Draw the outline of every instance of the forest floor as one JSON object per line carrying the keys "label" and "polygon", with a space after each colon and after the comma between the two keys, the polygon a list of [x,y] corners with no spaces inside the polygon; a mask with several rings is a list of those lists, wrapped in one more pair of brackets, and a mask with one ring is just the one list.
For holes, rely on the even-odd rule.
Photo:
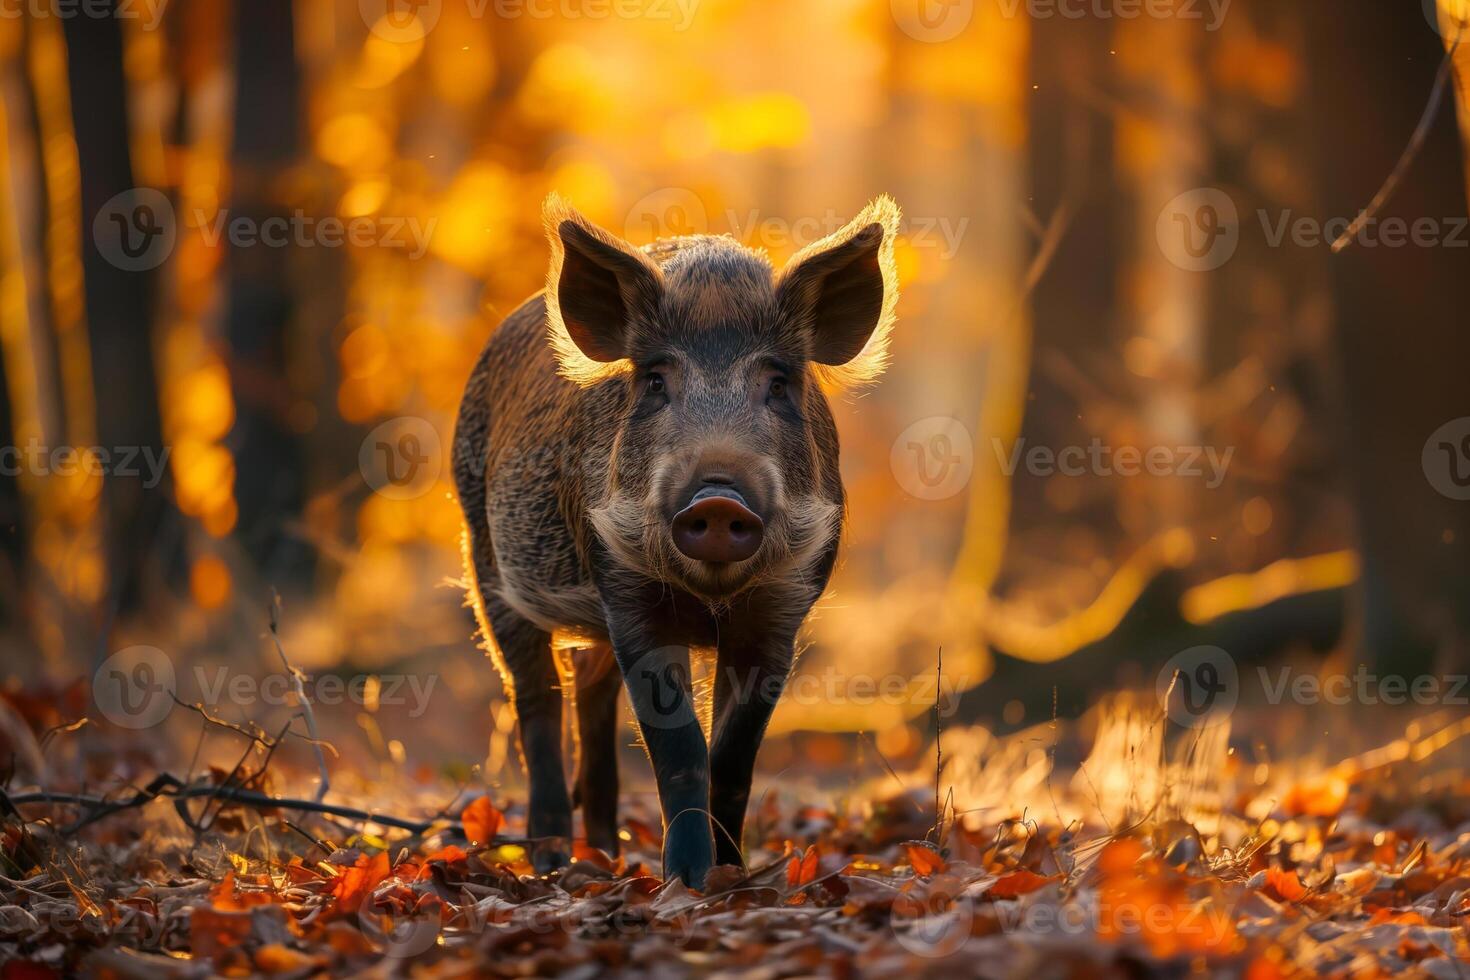
{"label": "forest floor", "polygon": [[[268,732],[206,720],[245,746],[233,768],[170,757],[176,749],[112,732],[66,775],[66,740],[81,737],[66,703],[10,693],[5,696],[51,764],[47,790],[92,798],[42,802],[20,772],[5,784],[0,871],[0,978],[387,975],[592,977],[602,975],[1103,977],[1203,973],[1259,979],[1307,976],[1470,976],[1470,786],[1461,757],[1464,719],[1419,720],[1377,749],[1338,759],[1243,760],[1241,720],[1206,732],[1169,732],[1147,704],[1119,698],[1084,725],[1043,725],[1004,739],[975,728],[943,732],[943,759],[853,782],[850,773],[761,775],[747,830],[748,867],[717,867],[702,892],[660,879],[658,814],[647,788],[625,794],[621,856],[576,845],[572,866],[544,876],[533,872],[522,797],[512,789],[469,790],[436,776],[390,779],[353,769],[333,772],[326,806],[372,809],[380,820],[313,812],[313,793],[286,801],[285,787],[312,786],[312,754],[286,754]],[[187,779],[148,781],[166,763],[189,766]],[[277,804],[240,802],[249,792],[284,798]],[[389,814],[422,827],[392,828]]]}

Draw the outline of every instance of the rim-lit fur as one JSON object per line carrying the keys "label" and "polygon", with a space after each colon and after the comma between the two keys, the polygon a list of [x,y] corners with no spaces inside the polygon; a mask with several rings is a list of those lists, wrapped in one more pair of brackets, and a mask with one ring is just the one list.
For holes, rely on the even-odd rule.
{"label": "rim-lit fur", "polygon": [[[515,708],[530,786],[530,836],[562,839],[571,833],[570,805],[560,761],[560,690],[554,648],[611,643],[621,669],[659,647],[717,646],[732,667],[786,677],[799,628],[834,568],[844,513],[838,439],[824,387],[873,381],[885,365],[897,291],[893,255],[899,209],[882,197],[839,232],[803,250],[778,274],[765,255],[724,236],[694,236],[635,249],[551,198],[544,213],[552,252],[547,290],[512,312],[489,339],[467,382],[453,444],[454,477],[466,523],[465,552],[470,601]],[[663,806],[708,804],[738,840],[755,750],[772,704],[748,698],[727,708],[702,763],[703,736],[691,743],[680,730],[644,726],[663,741],[650,745]],[[592,841],[616,850],[616,685],[601,677],[577,706],[584,754],[577,785]],[[758,550],[740,562],[698,561],[675,545],[674,520],[712,493],[732,498],[761,524]],[[688,821],[666,836],[666,866],[697,885],[716,848],[727,861],[740,856]],[[716,785],[687,791],[679,787],[707,777]],[[693,554],[732,553],[705,550],[683,538]]]}

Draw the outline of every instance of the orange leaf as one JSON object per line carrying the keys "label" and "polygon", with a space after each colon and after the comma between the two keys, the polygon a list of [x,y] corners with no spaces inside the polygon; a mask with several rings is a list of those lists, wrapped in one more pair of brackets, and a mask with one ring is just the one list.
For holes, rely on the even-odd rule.
{"label": "orange leaf", "polygon": [[1307,892],[1295,871],[1286,871],[1275,867],[1266,869],[1266,887],[1279,898],[1284,901],[1295,903],[1300,901],[1307,896]]}
{"label": "orange leaf", "polygon": [[1243,980],[1284,980],[1285,974],[1275,962],[1264,957],[1257,957],[1248,966],[1245,972]]}
{"label": "orange leaf", "polygon": [[311,967],[319,967],[323,964],[320,959],[292,949],[278,943],[261,946],[254,954],[255,965],[261,971],[270,974],[293,973],[305,970]]}
{"label": "orange leaf", "polygon": [[988,891],[989,896],[999,899],[1013,899],[1040,889],[1054,879],[1042,876],[1028,870],[1023,869],[1001,877]]}
{"label": "orange leaf", "polygon": [[1144,844],[1135,838],[1121,837],[1107,844],[1099,856],[1098,867],[1103,876],[1116,877],[1132,873],[1145,852]]}
{"label": "orange leaf", "polygon": [[390,873],[389,859],[385,851],[370,858],[365,855],[359,856],[354,866],[346,869],[343,874],[334,881],[331,893],[337,900],[339,910],[346,915],[357,912],[363,901]]}
{"label": "orange leaf", "polygon": [[44,964],[23,960],[8,960],[0,969],[0,980],[55,980],[61,976],[55,969]]}
{"label": "orange leaf", "polygon": [[948,866],[947,862],[938,851],[921,842],[912,842],[903,844],[903,850],[916,875],[927,876],[944,872]]}
{"label": "orange leaf", "polygon": [[818,866],[819,856],[815,845],[810,845],[801,858],[793,857],[787,866],[787,882],[788,888],[796,888],[811,883],[816,877]]}
{"label": "orange leaf", "polygon": [[455,845],[449,845],[425,856],[423,860],[425,864],[436,861],[442,861],[446,863],[452,863],[465,860],[467,856],[466,851]]}
{"label": "orange leaf", "polygon": [[1282,802],[1282,809],[1291,816],[1311,816],[1328,818],[1338,816],[1346,803],[1350,786],[1348,781],[1339,775],[1328,773],[1295,786],[1288,792]]}
{"label": "orange leaf", "polygon": [[209,895],[213,908],[220,910],[241,910],[260,905],[269,904],[274,900],[267,892],[240,892],[237,887],[235,871],[230,870],[221,881],[211,888]]}
{"label": "orange leaf", "polygon": [[503,813],[495,807],[488,797],[482,796],[472,801],[463,811],[461,819],[467,837],[474,842],[487,845],[493,842],[495,837],[503,823],[504,817]]}
{"label": "orange leaf", "polygon": [[250,934],[252,914],[244,910],[220,910],[207,906],[201,906],[192,910],[189,921],[190,931],[190,949],[195,957],[209,962],[222,959],[241,947]]}
{"label": "orange leaf", "polygon": [[600,849],[587,844],[584,840],[573,840],[573,860],[587,862],[609,872],[615,872],[615,864],[608,854]]}

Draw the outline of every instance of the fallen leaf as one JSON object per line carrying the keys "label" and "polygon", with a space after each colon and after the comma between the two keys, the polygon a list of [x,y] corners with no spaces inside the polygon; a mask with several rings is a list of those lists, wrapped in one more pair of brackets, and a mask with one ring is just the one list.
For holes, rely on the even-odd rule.
{"label": "fallen leaf", "polygon": [[918,876],[927,876],[944,872],[948,867],[948,863],[938,851],[924,842],[911,842],[903,844],[903,849],[910,865]]}
{"label": "fallen leaf", "polygon": [[787,888],[794,889],[808,884],[816,878],[819,862],[819,855],[815,845],[811,845],[800,858],[793,856],[787,866]]}
{"label": "fallen leaf", "polygon": [[1288,871],[1273,867],[1266,870],[1266,889],[1280,899],[1287,902],[1296,903],[1307,897],[1308,893],[1306,888],[1302,884],[1296,872]]}
{"label": "fallen leaf", "polygon": [[1013,899],[1038,890],[1055,879],[1039,875],[1028,870],[1022,869],[1001,877],[990,887],[988,894],[995,899]]}
{"label": "fallen leaf", "polygon": [[472,842],[487,845],[493,842],[504,821],[504,814],[485,796],[475,798],[466,808],[460,816],[466,835]]}
{"label": "fallen leaf", "polygon": [[336,900],[338,910],[344,914],[353,914],[359,910],[363,901],[391,873],[387,852],[380,852],[371,858],[360,854],[355,865],[345,869],[342,875],[333,881],[331,893]]}
{"label": "fallen leaf", "polygon": [[1310,779],[1291,788],[1282,801],[1282,808],[1288,814],[1294,816],[1335,817],[1341,812],[1347,800],[1350,786],[1347,780],[1330,772],[1321,776]]}

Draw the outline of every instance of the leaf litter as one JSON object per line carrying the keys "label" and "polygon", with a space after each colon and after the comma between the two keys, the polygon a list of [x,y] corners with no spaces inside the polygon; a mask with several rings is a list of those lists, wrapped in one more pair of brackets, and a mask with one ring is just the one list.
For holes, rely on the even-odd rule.
{"label": "leaf litter", "polygon": [[[334,773],[333,795],[369,812],[394,813],[421,833],[298,807],[274,788],[288,774],[269,740],[257,739],[241,765],[174,782],[184,786],[97,817],[96,803],[36,801],[37,790],[11,779],[0,802],[0,978],[274,976],[799,976],[1123,977],[1193,973],[1244,978],[1470,976],[1470,789],[1455,720],[1413,722],[1403,737],[1358,756],[1332,761],[1248,762],[1228,731],[1175,731],[1140,699],[1119,696],[1079,726],[1044,725],[1003,739],[979,728],[944,732],[944,813],[935,815],[934,772],[881,771],[868,781],[833,788],[777,777],[752,807],[749,867],[717,867],[701,892],[659,877],[660,826],[651,793],[626,793],[622,815],[623,855],[614,857],[574,840],[568,868],[538,876],[531,861],[541,842],[524,838],[524,799],[465,791],[446,814],[443,785],[379,786],[357,773]],[[233,798],[238,786],[280,802],[273,807]],[[107,798],[132,799],[121,784]]]}

